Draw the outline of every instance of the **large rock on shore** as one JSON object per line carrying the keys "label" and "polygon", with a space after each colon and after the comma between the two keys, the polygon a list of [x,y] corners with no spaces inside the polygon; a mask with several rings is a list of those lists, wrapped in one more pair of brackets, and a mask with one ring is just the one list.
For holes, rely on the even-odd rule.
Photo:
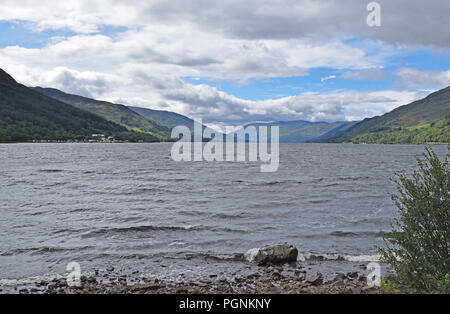
{"label": "large rock on shore", "polygon": [[261,248],[249,250],[245,255],[248,261],[255,262],[260,265],[266,265],[271,263],[276,264],[280,263],[293,262],[297,261],[298,253],[298,249],[294,246],[290,244],[286,243],[281,244],[265,246]]}

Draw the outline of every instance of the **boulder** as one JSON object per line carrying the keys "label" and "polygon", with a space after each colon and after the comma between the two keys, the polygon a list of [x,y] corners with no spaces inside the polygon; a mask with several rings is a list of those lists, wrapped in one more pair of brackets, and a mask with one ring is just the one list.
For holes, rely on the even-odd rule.
{"label": "boulder", "polygon": [[286,243],[268,246],[257,249],[251,249],[245,254],[248,261],[255,262],[260,265],[275,264],[297,261],[298,253],[298,249],[294,246],[290,244]]}
{"label": "boulder", "polygon": [[306,279],[306,272],[301,272],[295,275],[299,276],[298,277],[298,280],[301,281],[307,280]]}
{"label": "boulder", "polygon": [[308,279],[307,278],[307,282],[315,286],[318,286],[322,284],[323,282],[323,275],[320,273],[316,274],[318,275],[313,276]]}
{"label": "boulder", "polygon": [[357,278],[358,278],[358,273],[356,272],[350,272],[348,273],[347,274],[347,278],[351,280],[353,280]]}

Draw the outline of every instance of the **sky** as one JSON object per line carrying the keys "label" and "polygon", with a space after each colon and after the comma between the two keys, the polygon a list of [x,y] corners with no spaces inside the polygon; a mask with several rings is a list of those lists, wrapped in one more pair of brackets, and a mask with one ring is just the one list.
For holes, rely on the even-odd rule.
{"label": "sky", "polygon": [[0,0],[0,67],[24,85],[57,88],[65,92],[122,104],[176,112],[194,118],[201,118],[210,125],[238,125],[253,121],[301,120],[316,121],[352,121],[379,115],[423,97],[434,91],[450,85],[450,0],[379,0],[380,26],[370,26],[367,22],[369,0],[279,0],[240,0],[214,1],[198,0],[142,1],[104,0]]}

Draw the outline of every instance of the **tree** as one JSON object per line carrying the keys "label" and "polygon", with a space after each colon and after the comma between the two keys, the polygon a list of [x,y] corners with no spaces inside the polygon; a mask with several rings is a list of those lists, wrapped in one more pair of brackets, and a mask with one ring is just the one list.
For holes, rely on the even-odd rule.
{"label": "tree", "polygon": [[430,147],[426,147],[426,151],[422,155],[425,159],[416,158],[420,168],[414,172],[411,178],[401,173],[396,173],[396,178],[392,179],[397,184],[397,193],[391,196],[398,210],[398,216],[392,224],[392,231],[384,235],[385,248],[379,248],[381,259],[391,265],[395,271],[398,281],[407,288],[425,292],[442,292],[449,293],[450,265],[449,247],[450,237],[450,209],[449,184],[450,180],[448,158],[448,152],[442,162]]}

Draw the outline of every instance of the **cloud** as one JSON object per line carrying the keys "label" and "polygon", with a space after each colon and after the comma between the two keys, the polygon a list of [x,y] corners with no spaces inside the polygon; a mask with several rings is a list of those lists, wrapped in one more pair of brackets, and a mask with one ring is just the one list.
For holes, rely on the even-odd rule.
{"label": "cloud", "polygon": [[171,0],[136,1],[132,3],[124,0],[67,0],[63,1],[51,0],[41,0],[37,6],[35,0],[3,0],[0,12],[0,20],[23,20],[36,22],[38,30],[48,29],[69,28],[79,33],[88,34],[98,32],[101,25],[124,26],[132,28],[148,25],[163,25],[176,26],[182,33],[184,28],[194,28],[207,33],[213,33],[220,37],[251,40],[280,40],[313,38],[324,41],[343,35],[349,34],[395,44],[428,45],[446,47],[450,44],[450,22],[447,15],[450,10],[450,2],[446,0],[436,0],[425,3],[421,0],[378,0],[381,7],[382,27],[369,27],[366,23],[367,12],[366,7],[368,2],[357,0],[338,0],[320,1],[300,0],[249,0],[244,2],[236,0],[223,1],[219,3],[202,0]]}
{"label": "cloud", "polygon": [[428,71],[420,70],[412,68],[402,68],[397,70],[395,74],[397,78],[400,85],[407,88],[430,87],[441,88],[446,87],[450,85],[450,70],[444,71]]}
{"label": "cloud", "polygon": [[[120,102],[128,104],[174,111],[196,118],[202,118],[205,122],[213,124],[241,124],[251,121],[294,120],[300,119],[314,121],[358,120],[387,112],[397,107],[411,102],[425,95],[412,91],[384,91],[364,93],[355,91],[349,91],[322,93],[307,92],[294,96],[257,101],[242,99],[218,90],[213,87],[204,84],[198,85],[192,85],[176,78],[148,78],[144,81],[149,83],[158,90],[149,90],[150,85],[130,86],[114,93],[120,94]],[[145,99],[137,99],[135,94],[146,95]],[[112,96],[111,101],[119,101]],[[133,79],[129,81],[137,81]]]}
{"label": "cloud", "polygon": [[345,44],[339,41],[332,41],[324,43],[317,43],[306,40],[272,41],[273,40],[259,41],[243,40],[223,38],[191,29],[187,32],[181,32],[177,27],[161,26],[157,28],[146,28],[138,30],[129,30],[112,38],[102,34],[88,35],[78,35],[66,38],[55,43],[52,42],[40,49],[11,46],[0,50],[0,59],[9,59],[28,66],[47,70],[59,66],[92,70],[102,72],[117,73],[125,67],[145,68],[149,71],[167,74],[176,73],[180,76],[196,76],[244,82],[250,78],[266,78],[300,76],[308,75],[308,69],[316,67],[331,67],[339,69],[358,69],[376,65],[380,61],[375,57],[367,57],[363,50]]}
{"label": "cloud", "polygon": [[[376,44],[385,31],[390,37],[399,30],[384,25],[376,30],[365,25],[366,9],[359,1],[343,0],[331,0],[326,2],[281,0],[275,2],[266,0],[239,2],[232,0],[218,4],[207,1],[138,1],[130,5],[128,1],[114,0],[78,1],[70,0],[62,1],[42,0],[38,6],[31,0],[3,0],[0,20],[35,22],[36,30],[68,28],[77,32],[77,36],[50,38],[47,46],[41,49],[27,49],[20,47],[8,47],[0,50],[0,61],[8,57],[15,62],[49,71],[57,66],[115,74],[125,66],[141,66],[157,73],[224,79],[244,83],[249,79],[300,76],[308,75],[308,69],[322,67],[351,70],[360,72],[347,72],[346,77],[360,78],[380,75],[379,70],[364,70],[381,66],[396,51],[391,44]],[[398,0],[395,5],[388,1],[381,1],[383,23],[406,23],[412,9],[417,8],[419,2]],[[441,32],[427,31],[427,40],[432,40],[432,35],[445,37],[447,18],[441,8],[447,6],[446,2],[441,5],[429,4],[424,8],[434,23],[439,20]],[[407,42],[411,39],[422,38],[419,33],[414,33],[409,29],[397,39],[386,39],[387,43]],[[99,32],[104,25],[125,27],[127,31],[108,36]],[[356,36],[368,38],[362,47],[358,47],[344,40]],[[422,32],[429,28],[429,23],[418,23]],[[442,46],[446,41],[437,41],[429,44]]]}
{"label": "cloud", "polygon": [[112,91],[114,89],[119,87],[122,83],[122,79],[107,74],[89,71],[81,72],[63,67],[58,67],[43,74],[41,77],[39,85],[50,86],[79,95],[87,97],[94,97],[97,95],[102,95]]}
{"label": "cloud", "polygon": [[[450,10],[450,3],[445,0],[429,1],[425,6],[422,0],[379,0],[381,11],[382,26],[374,28],[367,25],[366,18],[369,12],[365,9],[368,2],[357,0],[331,0],[327,1],[291,0],[272,1],[268,0],[252,0],[243,2],[238,0],[224,1],[219,5],[204,1],[190,1],[176,0],[174,1],[157,1],[150,4],[147,13],[154,15],[160,21],[186,21],[203,28],[211,29],[224,34],[228,37],[250,39],[288,39],[311,38],[322,40],[328,40],[338,35],[352,34],[357,36],[384,41],[395,44],[399,43],[417,45],[432,45],[444,47],[450,45],[450,24],[447,14]],[[436,28],[443,32],[435,32]],[[426,19],[424,23],[419,22]]]}
{"label": "cloud", "polygon": [[336,75],[332,75],[325,77],[321,78],[321,82],[323,83],[324,82],[331,79],[335,79],[336,77]]}
{"label": "cloud", "polygon": [[340,77],[345,79],[364,80],[381,80],[387,77],[386,76],[381,67],[374,67],[376,68],[365,69],[353,71],[348,71],[343,73]]}

